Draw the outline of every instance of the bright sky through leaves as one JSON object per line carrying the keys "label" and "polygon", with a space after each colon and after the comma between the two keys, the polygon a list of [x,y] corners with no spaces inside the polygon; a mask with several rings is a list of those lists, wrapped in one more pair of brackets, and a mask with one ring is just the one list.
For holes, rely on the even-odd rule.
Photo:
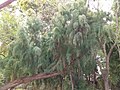
{"label": "bright sky through leaves", "polygon": [[0,0],[0,4],[6,1],[8,0]]}
{"label": "bright sky through leaves", "polygon": [[99,10],[102,10],[106,12],[110,12],[113,2],[113,0],[94,0],[96,1],[92,0],[88,0],[89,2],[90,9],[93,11],[97,11],[95,10],[99,8]]}

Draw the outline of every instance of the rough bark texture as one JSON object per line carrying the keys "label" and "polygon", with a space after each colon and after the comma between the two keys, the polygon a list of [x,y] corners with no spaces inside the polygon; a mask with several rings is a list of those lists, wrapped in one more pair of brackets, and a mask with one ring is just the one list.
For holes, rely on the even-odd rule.
{"label": "rough bark texture", "polygon": [[108,79],[107,79],[104,81],[105,85],[105,90],[109,90],[109,86]]}
{"label": "rough bark texture", "polygon": [[62,72],[57,72],[59,73],[47,73],[39,74],[27,77],[24,77],[11,82],[0,88],[0,90],[7,90],[11,88],[13,88],[21,84],[30,82],[34,80],[43,79],[52,77],[62,74]]}
{"label": "rough bark texture", "polygon": [[12,3],[13,1],[17,1],[15,0],[8,0],[4,2],[5,3],[0,4],[0,9],[1,9]]}

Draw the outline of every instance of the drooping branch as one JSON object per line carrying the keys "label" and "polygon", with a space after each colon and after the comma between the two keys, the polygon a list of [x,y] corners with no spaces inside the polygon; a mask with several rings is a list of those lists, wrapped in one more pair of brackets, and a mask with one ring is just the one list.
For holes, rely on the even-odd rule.
{"label": "drooping branch", "polygon": [[62,72],[59,72],[55,73],[49,73],[37,74],[32,76],[24,77],[21,78],[11,82],[0,88],[0,90],[7,90],[11,88],[13,88],[21,84],[29,83],[30,82],[34,80],[43,79],[57,76],[62,74]]}
{"label": "drooping branch", "polygon": [[1,9],[12,3],[13,1],[17,1],[15,0],[8,0],[4,2],[5,3],[0,4],[0,9]]}
{"label": "drooping branch", "polygon": [[5,55],[1,53],[0,54],[1,56],[5,57]]}

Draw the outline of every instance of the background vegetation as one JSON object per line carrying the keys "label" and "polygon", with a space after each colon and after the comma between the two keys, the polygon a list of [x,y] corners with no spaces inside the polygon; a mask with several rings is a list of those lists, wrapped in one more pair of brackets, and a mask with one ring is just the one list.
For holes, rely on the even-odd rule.
{"label": "background vegetation", "polygon": [[90,0],[77,0],[73,1],[49,0],[19,0],[14,2],[15,4],[11,4],[4,8],[0,12],[0,44],[1,42],[0,51],[0,84],[1,90],[6,90],[10,88],[10,90],[14,88],[19,88],[29,90],[110,90],[108,89],[115,90],[120,90],[120,68],[120,41],[119,33],[120,35],[119,24],[119,19],[120,14],[119,9],[120,0],[114,0],[112,8],[112,12],[105,12],[98,7],[93,12],[89,7],[89,3],[85,4]]}

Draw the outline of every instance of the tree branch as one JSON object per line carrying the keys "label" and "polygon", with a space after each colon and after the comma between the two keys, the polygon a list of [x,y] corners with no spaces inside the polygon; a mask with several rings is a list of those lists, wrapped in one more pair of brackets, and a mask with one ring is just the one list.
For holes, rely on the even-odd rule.
{"label": "tree branch", "polygon": [[58,72],[56,73],[47,73],[32,75],[34,76],[23,77],[19,79],[13,81],[0,88],[0,90],[5,90],[16,87],[17,86],[21,84],[30,82],[34,80],[43,79],[57,76],[62,74],[62,72]]}
{"label": "tree branch", "polygon": [[106,57],[106,67],[108,70],[108,74],[109,72],[109,62],[111,61],[109,61],[111,54],[113,50],[116,45],[116,43],[114,43],[110,49],[107,56]]}
{"label": "tree branch", "polygon": [[15,0],[8,0],[4,2],[5,3],[0,4],[0,9],[1,9],[12,3],[13,1],[17,1]]}

